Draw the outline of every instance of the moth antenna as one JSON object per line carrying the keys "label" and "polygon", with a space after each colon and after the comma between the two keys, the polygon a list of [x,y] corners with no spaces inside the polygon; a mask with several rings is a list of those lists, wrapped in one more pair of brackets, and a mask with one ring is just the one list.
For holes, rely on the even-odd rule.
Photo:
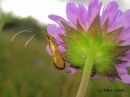
{"label": "moth antenna", "polygon": [[22,33],[25,32],[33,32],[28,30],[27,30],[23,30],[16,33],[16,34],[12,36],[11,41],[12,43],[13,41],[16,37],[17,36]]}
{"label": "moth antenna", "polygon": [[35,34],[33,35],[27,40],[25,44],[25,48],[26,48],[30,41],[37,35],[39,34]]}

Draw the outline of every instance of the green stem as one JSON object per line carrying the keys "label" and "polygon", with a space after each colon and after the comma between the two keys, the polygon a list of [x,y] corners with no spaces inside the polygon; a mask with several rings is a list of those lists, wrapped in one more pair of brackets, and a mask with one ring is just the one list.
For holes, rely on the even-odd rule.
{"label": "green stem", "polygon": [[87,61],[86,59],[84,67],[82,77],[78,91],[76,97],[85,97],[85,96],[87,89],[89,81],[91,74],[93,63],[93,58],[88,59],[87,57]]}

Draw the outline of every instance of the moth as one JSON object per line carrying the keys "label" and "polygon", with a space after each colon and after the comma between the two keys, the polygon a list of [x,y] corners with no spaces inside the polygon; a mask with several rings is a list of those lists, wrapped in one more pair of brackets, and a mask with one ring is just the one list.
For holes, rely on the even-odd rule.
{"label": "moth", "polygon": [[57,69],[62,70],[65,68],[65,64],[64,60],[62,56],[58,50],[57,45],[55,42],[54,38],[50,35],[48,33],[47,38],[49,46],[52,56],[53,62],[54,60],[54,65]]}

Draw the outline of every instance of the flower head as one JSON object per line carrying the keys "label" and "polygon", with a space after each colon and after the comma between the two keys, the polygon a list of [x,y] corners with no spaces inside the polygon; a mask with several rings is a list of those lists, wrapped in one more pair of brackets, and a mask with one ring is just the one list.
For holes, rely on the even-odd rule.
{"label": "flower head", "polygon": [[[118,4],[114,1],[110,2],[107,6],[108,7],[103,7],[102,3],[97,0],[91,0],[87,8],[85,6],[81,4],[77,5],[71,2],[67,3],[66,10],[67,20],[66,20],[59,16],[55,15],[49,15],[49,18],[55,21],[59,26],[49,24],[47,28],[48,32],[48,34],[52,36],[53,37],[58,50],[61,54],[65,61],[70,64],[68,69],[75,73],[75,69],[84,67],[84,63],[87,58],[91,56],[95,59],[93,59],[94,63],[92,73],[91,75],[93,76],[97,74],[107,77],[117,78],[121,79],[124,83],[130,83],[130,76],[128,73],[127,68],[130,67],[130,61],[129,63],[130,57],[130,17],[130,10],[123,12],[120,10]],[[49,46],[47,46],[47,51],[51,54]]]}

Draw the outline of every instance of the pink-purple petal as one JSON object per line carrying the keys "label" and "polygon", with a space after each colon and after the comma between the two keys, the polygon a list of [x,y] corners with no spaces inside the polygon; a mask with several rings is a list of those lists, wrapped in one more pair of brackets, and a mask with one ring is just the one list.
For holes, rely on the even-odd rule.
{"label": "pink-purple petal", "polygon": [[130,38],[130,25],[129,27],[125,28],[119,36],[118,39],[118,41],[122,41],[127,39]]}
{"label": "pink-purple petal", "polygon": [[98,4],[98,0],[90,0],[91,2],[90,1],[89,5],[90,10],[92,7],[97,5]]}
{"label": "pink-purple petal", "polygon": [[118,5],[115,1],[113,1],[108,4],[108,5],[103,11],[101,18],[102,22],[101,20],[103,26],[104,22],[108,19],[106,18],[112,19],[109,17],[113,16],[113,12],[114,13],[117,11]]}
{"label": "pink-purple petal", "polygon": [[55,38],[56,37],[58,37],[59,31],[59,29],[55,26],[51,24],[48,24],[47,28],[48,34]]}
{"label": "pink-purple petal", "polygon": [[120,76],[122,80],[122,82],[124,82],[126,84],[130,84],[130,75],[126,74],[124,74],[120,75]]}
{"label": "pink-purple petal", "polygon": [[127,11],[123,13],[119,16],[118,17],[113,25],[113,28],[117,28],[122,27],[126,28],[130,27],[130,17],[129,19],[130,15],[130,10],[127,10]]}
{"label": "pink-purple petal", "polygon": [[46,50],[50,56],[52,56],[49,46],[50,45],[46,45]]}
{"label": "pink-purple petal", "polygon": [[120,22],[118,23],[120,23],[125,27],[126,27],[130,26],[130,10],[127,10],[127,11],[123,13],[120,17],[118,21]]}
{"label": "pink-purple petal", "polygon": [[58,24],[59,24],[59,26],[63,28],[63,26],[61,22],[62,21],[67,22],[65,19],[57,15],[52,14],[48,16],[50,19],[54,21]]}
{"label": "pink-purple petal", "polygon": [[79,69],[77,69],[73,67],[68,67],[68,69],[71,75],[72,74],[76,74],[78,70]]}
{"label": "pink-purple petal", "polygon": [[60,45],[58,45],[58,51],[62,53],[66,50],[65,49],[64,46]]}
{"label": "pink-purple petal", "polygon": [[72,74],[76,74],[77,73],[79,69],[76,68],[71,66],[71,64],[69,64],[69,63],[65,61],[66,68],[68,73]]}
{"label": "pink-purple petal", "polygon": [[121,34],[120,34],[118,38],[118,43],[119,41],[120,45],[130,45],[129,38],[130,40],[130,25],[129,27],[125,28],[124,29]]}
{"label": "pink-purple petal", "polygon": [[89,28],[95,17],[99,14],[100,16],[100,10],[102,6],[102,2],[99,3],[98,0],[91,0],[91,1],[88,7],[88,17],[89,15],[88,21],[87,30]]}
{"label": "pink-purple petal", "polygon": [[127,46],[125,45],[130,45],[130,38],[128,38],[119,45]]}
{"label": "pink-purple petal", "polygon": [[119,7],[117,3],[114,1],[113,1],[109,3],[107,7],[103,9],[103,12],[101,18],[101,25],[103,25],[107,19],[109,19],[108,30],[108,32],[112,30],[113,25],[116,20],[116,19],[120,14],[121,16],[121,11],[117,8]]}
{"label": "pink-purple petal", "polygon": [[86,9],[81,3],[78,7],[78,20],[82,28],[86,31],[87,29],[86,30],[87,26],[86,28],[88,21],[88,17],[89,17]]}
{"label": "pink-purple petal", "polygon": [[62,54],[65,50],[65,45],[62,39],[58,37],[59,38],[55,38],[55,43],[57,44],[58,48],[58,49]]}
{"label": "pink-purple petal", "polygon": [[129,50],[123,55],[125,56],[120,57],[121,60],[126,61],[130,61],[130,50]]}
{"label": "pink-purple petal", "polygon": [[116,66],[117,71],[122,81],[123,82],[127,84],[130,84],[130,74],[129,76],[127,68],[130,67],[130,63],[128,62],[126,63],[120,64]]}
{"label": "pink-purple petal", "polygon": [[117,79],[114,77],[106,77],[104,78],[110,81],[115,81]]}
{"label": "pink-purple petal", "polygon": [[109,32],[122,26],[118,25],[120,26],[114,26],[115,23],[116,25],[116,19],[120,16],[122,12],[119,10],[117,10],[117,11],[113,13],[113,14],[109,19],[109,23],[107,31]]}
{"label": "pink-purple petal", "polygon": [[77,15],[78,13],[78,9],[74,3],[71,2],[67,4],[66,8],[66,12],[67,18],[71,26],[72,25],[75,29],[77,25],[77,21],[78,17]]}
{"label": "pink-purple petal", "polygon": [[53,37],[55,38],[60,36],[58,35],[64,35],[65,34],[63,29],[61,28],[56,27],[55,25],[49,24],[48,24],[47,28],[48,34],[49,34]]}
{"label": "pink-purple petal", "polygon": [[121,65],[117,65],[116,67],[119,74],[127,74],[128,73],[126,68],[126,64],[119,64]]}
{"label": "pink-purple petal", "polygon": [[64,41],[59,37],[57,38],[55,38],[55,42],[59,45],[65,44],[64,43]]}

